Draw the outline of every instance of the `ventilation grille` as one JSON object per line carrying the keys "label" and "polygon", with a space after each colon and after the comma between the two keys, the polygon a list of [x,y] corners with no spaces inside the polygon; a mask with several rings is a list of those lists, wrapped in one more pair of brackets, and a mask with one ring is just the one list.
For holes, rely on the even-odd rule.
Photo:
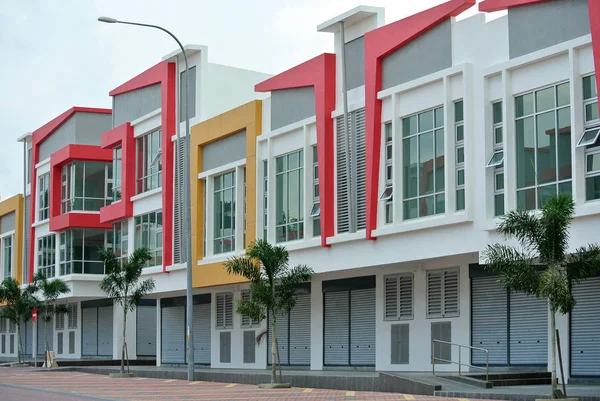
{"label": "ventilation grille", "polygon": [[[348,194],[349,176],[347,168],[347,163],[348,157],[346,149],[347,137],[345,126],[343,122],[343,116],[336,118],[337,146],[337,203],[337,229],[338,233],[342,233],[349,232],[350,227],[349,222],[349,198]],[[348,121],[350,124],[350,117]]]}
{"label": "ventilation grille", "polygon": [[459,315],[459,271],[456,269],[449,269],[440,271],[428,272],[427,277],[427,315],[429,318],[442,317],[451,317]]}
{"label": "ventilation grille", "polygon": [[175,198],[174,211],[174,246],[173,250],[175,263],[184,263],[186,260],[187,245],[186,238],[184,216],[185,218],[185,210],[183,190],[184,186],[184,164],[185,138],[182,138],[175,146],[177,146],[178,160],[174,161],[175,165],[174,200]]}
{"label": "ventilation grille", "polygon": [[404,275],[390,276],[385,278],[385,320],[407,320],[413,318],[413,278],[412,274],[402,274]]}
{"label": "ventilation grille", "polygon": [[233,328],[233,294],[229,293],[222,294],[216,294],[216,306],[217,310],[216,317],[216,328],[221,329],[229,329]]}
{"label": "ventilation grille", "polygon": [[357,225],[357,229],[366,229],[366,134],[365,111],[364,109],[360,109],[352,114],[354,125],[354,131],[356,146],[356,161],[352,161],[356,164],[356,203]]}

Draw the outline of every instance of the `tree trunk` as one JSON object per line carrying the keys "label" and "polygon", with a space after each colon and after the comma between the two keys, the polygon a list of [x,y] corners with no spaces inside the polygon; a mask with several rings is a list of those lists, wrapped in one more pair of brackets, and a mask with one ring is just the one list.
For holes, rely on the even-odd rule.
{"label": "tree trunk", "polygon": [[279,376],[279,382],[282,383],[283,383],[281,366],[280,357],[279,347],[278,344],[278,339],[277,342],[276,346],[277,354],[277,360]]}
{"label": "tree trunk", "polygon": [[556,357],[556,353],[557,348],[556,339],[556,318],[555,320],[556,311],[551,309],[551,335],[552,351],[551,362],[552,366],[551,370],[552,384],[551,388],[552,390],[551,398],[555,398],[554,395],[557,389],[557,380]]}
{"label": "tree trunk", "polygon": [[21,364],[22,362],[21,358],[22,356],[21,340],[20,331],[20,323],[21,322],[17,321],[17,340],[18,344],[17,345],[18,363]]}
{"label": "tree trunk", "polygon": [[127,308],[123,307],[124,315],[123,321],[122,342],[122,348],[121,369],[121,373],[124,373],[125,358],[126,340],[126,324],[127,312]]}
{"label": "tree trunk", "polygon": [[272,350],[271,348],[272,358],[272,372],[271,383],[275,385],[277,378],[276,371],[277,361],[276,363],[277,349],[277,345],[276,324],[276,319],[273,313],[272,329],[273,331]]}
{"label": "tree trunk", "polygon": [[44,311],[44,318],[43,316],[44,322],[44,356],[45,360],[44,363],[45,367],[49,368],[48,362],[49,358],[48,354],[49,350],[47,338],[47,309],[48,311],[47,307]]}

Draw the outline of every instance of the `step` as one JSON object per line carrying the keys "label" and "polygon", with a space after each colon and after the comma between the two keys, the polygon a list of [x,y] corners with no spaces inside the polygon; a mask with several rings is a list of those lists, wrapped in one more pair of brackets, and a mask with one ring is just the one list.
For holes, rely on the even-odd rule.
{"label": "step", "polygon": [[492,380],[494,387],[512,386],[535,385],[542,385],[551,384],[551,378],[550,377],[546,378],[517,378],[496,380]]}
{"label": "step", "polygon": [[450,375],[451,376],[439,376],[445,379],[454,381],[480,388],[487,389],[493,388],[494,384],[490,381],[481,380],[472,376]]}
{"label": "step", "polygon": [[[551,378],[551,372],[507,372],[505,373],[493,373],[488,375],[488,380],[493,381],[499,380],[516,379],[530,379],[547,378]],[[485,380],[486,377],[485,374],[481,374],[471,374],[468,376],[481,380]]]}

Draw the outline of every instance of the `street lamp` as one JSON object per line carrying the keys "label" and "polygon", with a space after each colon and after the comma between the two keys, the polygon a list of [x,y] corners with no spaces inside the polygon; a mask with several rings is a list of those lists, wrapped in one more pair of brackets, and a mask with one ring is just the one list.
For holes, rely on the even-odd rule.
{"label": "street lamp", "polygon": [[[186,238],[187,247],[186,252],[186,271],[187,275],[186,298],[186,313],[187,317],[186,322],[187,354],[188,381],[194,381],[194,357],[193,322],[192,303],[193,305],[192,284],[192,265],[191,261],[192,257],[191,249],[192,245],[191,236],[191,210],[190,187],[190,147],[189,114],[189,68],[187,55],[183,46],[176,36],[160,26],[126,21],[122,21],[109,17],[103,16],[98,18],[98,21],[106,23],[116,23],[146,27],[158,29],[170,35],[178,44],[184,56],[186,77],[185,90],[186,107],[185,108],[186,130],[184,158],[184,191]],[[176,130],[177,142],[179,145],[180,137],[179,130]],[[181,99],[181,92],[180,95],[180,104],[182,104]]]}

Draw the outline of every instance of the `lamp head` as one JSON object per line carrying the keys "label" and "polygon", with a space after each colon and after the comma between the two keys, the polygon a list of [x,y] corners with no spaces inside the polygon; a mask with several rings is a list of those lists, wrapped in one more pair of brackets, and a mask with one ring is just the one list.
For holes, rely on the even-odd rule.
{"label": "lamp head", "polygon": [[98,21],[106,23],[117,23],[118,21],[119,20],[109,17],[103,16],[98,18]]}

